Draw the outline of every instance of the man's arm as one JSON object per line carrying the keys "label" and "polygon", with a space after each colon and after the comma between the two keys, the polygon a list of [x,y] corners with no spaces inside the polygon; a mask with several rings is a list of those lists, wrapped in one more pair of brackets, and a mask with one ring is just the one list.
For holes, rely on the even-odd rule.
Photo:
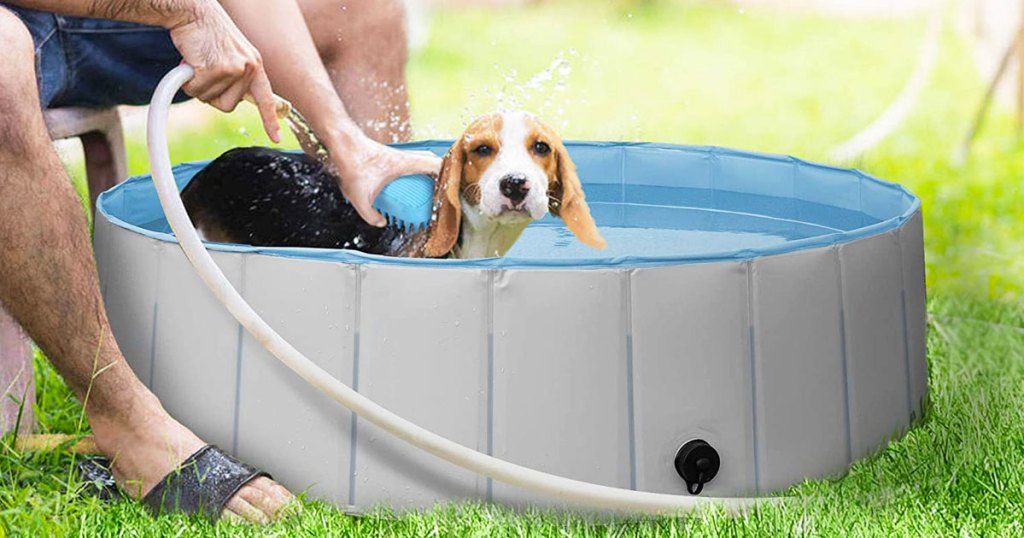
{"label": "man's arm", "polygon": [[7,3],[32,9],[67,15],[125,21],[169,28],[196,18],[197,1],[189,0],[6,0]]}
{"label": "man's arm", "polygon": [[186,63],[195,68],[195,76],[182,88],[186,93],[225,111],[232,111],[247,94],[251,94],[260,111],[266,133],[276,142],[280,140],[278,123],[272,89],[264,70],[260,54],[238,29],[215,0],[5,0],[9,3],[23,7],[74,16],[111,19],[163,27],[169,30],[171,37]]}
{"label": "man's arm", "polygon": [[441,162],[434,156],[398,151],[376,142],[366,136],[349,116],[321,60],[296,0],[221,0],[221,4],[245,34],[261,52],[268,74],[276,92],[290,101],[310,123],[317,136],[330,152],[333,163],[341,179],[341,190],[367,223],[383,226],[387,221],[372,207],[372,200],[388,182],[401,175],[419,173],[436,174]]}
{"label": "man's arm", "polygon": [[221,4],[237,25],[261,53],[267,73],[277,94],[290,101],[310,123],[312,128],[325,145],[336,144],[342,141],[351,143],[363,134],[350,118],[329,77],[321,60],[297,2],[293,0],[221,0]]}

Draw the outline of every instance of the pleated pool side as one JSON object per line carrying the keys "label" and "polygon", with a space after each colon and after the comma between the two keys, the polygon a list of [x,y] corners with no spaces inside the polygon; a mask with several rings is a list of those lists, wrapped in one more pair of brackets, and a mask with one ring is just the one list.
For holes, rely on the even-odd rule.
{"label": "pleated pool side", "polygon": [[[703,495],[732,496],[770,493],[807,479],[843,473],[851,461],[877,450],[919,416],[926,393],[924,260],[920,213],[898,228],[847,243],[758,258],[714,263],[602,269],[443,268],[304,260],[240,252],[214,252],[215,260],[254,308],[290,342],[334,375],[395,412],[466,446],[541,470],[596,483],[648,491],[684,494],[685,486],[671,465],[677,448],[689,439],[705,439],[721,453],[722,469]],[[551,506],[546,499],[476,476],[410,447],[354,416],[298,379],[242,330],[193,273],[177,245],[146,237],[100,218],[96,222],[98,266],[113,330],[133,370],[151,387],[171,413],[208,440],[269,471],[290,488],[339,504],[367,508],[382,502],[402,509],[467,498]]]}

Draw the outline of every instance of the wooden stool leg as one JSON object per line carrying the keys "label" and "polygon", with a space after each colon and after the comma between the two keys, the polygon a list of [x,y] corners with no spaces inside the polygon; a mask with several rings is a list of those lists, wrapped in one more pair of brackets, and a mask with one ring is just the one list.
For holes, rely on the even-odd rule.
{"label": "wooden stool leg", "polygon": [[91,209],[94,213],[97,196],[106,190],[113,187],[126,178],[127,174],[127,169],[122,129],[119,116],[115,115],[115,121],[103,130],[84,133],[80,137],[84,153]]}
{"label": "wooden stool leg", "polygon": [[21,408],[20,431],[30,432],[34,426],[33,406],[35,399],[35,391],[33,373],[32,350],[30,342],[15,320],[0,306],[0,400],[0,434],[13,429],[18,420],[19,408]]}

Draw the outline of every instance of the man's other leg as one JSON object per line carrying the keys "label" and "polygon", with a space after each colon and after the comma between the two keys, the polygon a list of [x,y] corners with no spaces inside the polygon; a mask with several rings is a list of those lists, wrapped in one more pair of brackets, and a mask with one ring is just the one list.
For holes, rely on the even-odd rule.
{"label": "man's other leg", "polygon": [[34,425],[34,416],[33,412],[34,394],[32,351],[31,346],[17,322],[0,306],[0,399],[0,434],[12,430],[16,425],[22,433],[29,433]]}
{"label": "man's other leg", "polygon": [[[35,52],[32,38],[18,17],[0,7],[0,40],[5,44],[0,54],[0,161],[0,301],[42,349],[79,399],[86,402],[85,409],[99,448],[112,459],[115,478],[135,497],[140,496],[205,443],[167,414],[153,394],[134,376],[112,336],[100,294],[97,274],[83,209],[52,145],[43,121],[35,76]],[[288,501],[288,493],[271,481],[262,477],[246,485],[228,505],[231,512],[261,522]]]}
{"label": "man's other leg", "polygon": [[400,0],[377,0],[370,2],[355,0],[299,0],[305,18],[329,74],[350,115],[369,137],[387,143],[407,141],[410,137],[408,92],[406,88],[405,71],[408,55],[405,22],[404,3]]}

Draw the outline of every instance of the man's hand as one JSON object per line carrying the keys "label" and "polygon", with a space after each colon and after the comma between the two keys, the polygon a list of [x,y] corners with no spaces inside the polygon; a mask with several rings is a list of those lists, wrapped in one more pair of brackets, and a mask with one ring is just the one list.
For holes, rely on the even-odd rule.
{"label": "man's hand", "polygon": [[[395,150],[368,138],[350,117],[319,55],[298,3],[294,0],[219,0],[239,27],[257,46],[266,60],[267,70],[277,92],[292,103],[308,122],[316,137],[327,149],[334,167],[340,178],[341,190],[363,219],[372,225],[384,226],[387,222],[372,206],[372,202],[388,182],[402,175],[421,173],[436,175],[440,168],[440,159],[433,155]],[[302,133],[296,133],[308,153],[315,156],[317,147]]]}
{"label": "man's hand", "polygon": [[261,55],[236,26],[216,1],[200,0],[196,4],[189,17],[169,28],[172,40],[186,62],[195,69],[195,77],[182,88],[186,93],[225,112],[231,112],[247,94],[251,94],[262,118],[264,128],[271,140],[280,143],[280,132],[272,89],[264,69]]}
{"label": "man's hand", "polygon": [[346,142],[338,144],[326,143],[332,161],[338,173],[342,192],[364,220],[371,225],[382,227],[387,224],[386,219],[372,207],[372,203],[384,187],[396,178],[405,175],[417,174],[438,175],[442,160],[431,152],[415,152],[398,150],[374,141],[360,133],[355,135]]}

